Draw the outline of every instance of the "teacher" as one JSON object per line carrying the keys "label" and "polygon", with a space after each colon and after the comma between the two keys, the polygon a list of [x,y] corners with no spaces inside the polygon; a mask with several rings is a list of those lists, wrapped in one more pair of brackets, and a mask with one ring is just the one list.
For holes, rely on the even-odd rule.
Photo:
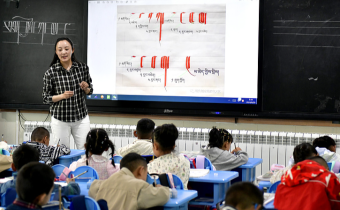
{"label": "teacher", "polygon": [[43,79],[43,91],[42,95],[44,104],[50,104],[51,122],[51,126],[54,139],[52,140],[54,144],[64,144],[69,147],[70,143],[70,134],[73,136],[77,149],[84,149],[87,134],[90,130],[90,122],[86,105],[85,95],[91,95],[93,92],[92,80],[89,73],[89,69],[87,65],[78,61],[75,57],[74,50],[74,46],[72,42],[69,38],[58,38],[55,44],[55,53],[49,69],[45,73]]}

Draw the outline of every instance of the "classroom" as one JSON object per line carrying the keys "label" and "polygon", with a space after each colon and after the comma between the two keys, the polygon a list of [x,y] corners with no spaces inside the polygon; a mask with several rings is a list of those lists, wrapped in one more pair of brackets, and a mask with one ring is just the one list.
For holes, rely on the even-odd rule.
{"label": "classroom", "polygon": [[[0,3],[0,16],[3,26],[0,35],[0,136],[0,209],[21,209],[36,208],[57,209],[254,209],[340,209],[340,116],[340,89],[337,57],[340,16],[340,1],[306,0],[285,1],[277,0],[147,0],[6,0]],[[33,178],[28,174],[36,174]]]}

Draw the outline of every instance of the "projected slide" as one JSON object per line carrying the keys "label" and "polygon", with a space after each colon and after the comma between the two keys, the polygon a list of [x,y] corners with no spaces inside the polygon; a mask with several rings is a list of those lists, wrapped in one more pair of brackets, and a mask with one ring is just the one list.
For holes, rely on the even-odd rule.
{"label": "projected slide", "polygon": [[117,94],[128,94],[132,93],[140,95],[165,95],[188,96],[224,96],[225,36],[225,5],[169,5],[148,6],[117,6],[117,67],[116,88]]}
{"label": "projected slide", "polygon": [[161,0],[97,1],[90,0],[88,11],[88,63],[94,87],[94,96],[87,97],[91,99],[104,100],[164,101],[175,102],[234,103],[257,104],[258,58],[259,6],[259,0]]}

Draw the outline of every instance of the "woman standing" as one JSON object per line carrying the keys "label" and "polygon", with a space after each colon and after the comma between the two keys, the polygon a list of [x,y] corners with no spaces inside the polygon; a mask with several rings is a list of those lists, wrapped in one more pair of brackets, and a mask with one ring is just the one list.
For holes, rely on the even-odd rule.
{"label": "woman standing", "polygon": [[74,46],[72,42],[69,38],[58,38],[55,44],[55,53],[49,69],[45,73],[43,79],[44,83],[43,90],[43,102],[46,104],[50,104],[51,122],[52,133],[54,137],[53,142],[55,144],[60,143],[69,146],[70,137],[71,133],[78,149],[84,149],[84,145],[87,133],[90,131],[90,123],[84,95],[91,95],[93,91],[92,80],[89,73],[89,69],[87,65],[78,61],[75,57],[74,50]]}

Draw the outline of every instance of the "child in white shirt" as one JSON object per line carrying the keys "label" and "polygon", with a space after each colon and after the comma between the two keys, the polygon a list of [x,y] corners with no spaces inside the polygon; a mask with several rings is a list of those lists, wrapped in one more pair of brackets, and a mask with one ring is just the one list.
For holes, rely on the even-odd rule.
{"label": "child in white shirt", "polygon": [[136,153],[140,155],[153,155],[152,143],[151,141],[153,130],[154,130],[155,124],[152,120],[147,118],[144,118],[138,121],[136,131],[134,131],[134,136],[138,138],[133,143],[119,149],[118,149],[116,154],[124,157],[126,155],[130,153]]}
{"label": "child in white shirt", "polygon": [[150,175],[154,173],[158,174],[167,173],[171,173],[177,175],[182,181],[186,190],[190,174],[190,164],[188,159],[181,154],[176,154],[173,152],[175,148],[175,142],[178,137],[178,130],[174,124],[165,124],[157,127],[154,131],[153,140],[153,150],[154,154],[157,158],[148,164],[148,171]]}

